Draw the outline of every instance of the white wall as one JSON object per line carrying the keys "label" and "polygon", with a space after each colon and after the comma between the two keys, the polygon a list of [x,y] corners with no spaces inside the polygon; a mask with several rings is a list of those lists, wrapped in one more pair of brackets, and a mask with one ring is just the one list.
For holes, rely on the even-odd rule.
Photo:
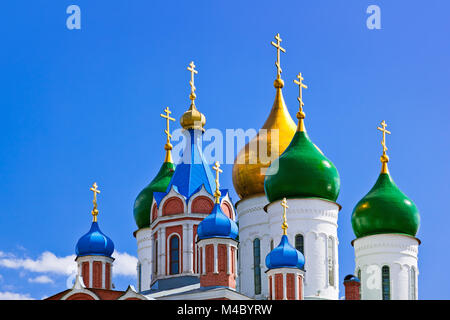
{"label": "white wall", "polygon": [[363,300],[382,300],[382,282],[381,271],[383,266],[387,265],[390,269],[390,295],[392,300],[407,300],[412,298],[411,285],[411,268],[415,268],[415,297],[418,298],[418,250],[419,242],[416,238],[404,235],[396,234],[382,234],[368,236],[354,240],[355,258],[355,276],[361,270],[361,290]]}
{"label": "white wall", "polygon": [[[339,299],[339,275],[337,225],[339,207],[335,202],[312,198],[307,199],[288,199],[287,203],[289,208],[287,209],[288,237],[292,246],[295,246],[295,235],[300,234],[304,235],[305,274],[304,285],[304,295],[305,299]],[[269,223],[270,237],[274,239],[274,244],[275,248],[279,244],[282,234],[281,224],[282,226],[283,208],[280,201],[275,201],[267,207],[269,219]],[[334,268],[334,279],[333,286],[329,284],[328,262],[327,257],[328,251],[327,240],[329,237],[332,242],[332,252]]]}

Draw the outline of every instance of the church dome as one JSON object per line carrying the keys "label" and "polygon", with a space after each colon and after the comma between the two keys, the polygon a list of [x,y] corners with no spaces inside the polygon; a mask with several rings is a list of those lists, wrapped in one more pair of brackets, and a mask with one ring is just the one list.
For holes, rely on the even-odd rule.
{"label": "church dome", "polygon": [[290,244],[286,235],[283,235],[281,239],[280,244],[269,253],[266,257],[265,263],[268,269],[285,268],[297,268],[303,270],[305,262],[304,255]]}
{"label": "church dome", "polygon": [[297,131],[294,136],[290,144],[281,156],[271,164],[266,174],[265,181],[265,190],[267,198],[271,202],[285,198],[307,198],[311,197],[327,199],[334,202],[338,196],[340,188],[340,180],[338,171],[334,165],[318,148],[310,139],[306,131]]}
{"label": "church dome", "polygon": [[357,238],[376,234],[397,233],[415,236],[419,228],[420,218],[418,210],[416,206],[396,185],[388,172],[381,172],[375,184],[366,196],[361,199],[354,208],[351,219],[353,230]]}
{"label": "church dome", "polygon": [[[263,163],[260,158],[258,150],[250,150],[249,146],[266,146],[268,158],[276,158],[284,151],[289,144],[296,131],[296,126],[290,115],[285,103],[282,92],[283,83],[280,78],[275,81],[276,94],[274,103],[267,119],[259,132],[238,154],[235,160],[232,173],[233,185],[240,199],[249,197],[253,195],[264,193],[264,174],[271,163]],[[272,141],[271,136],[271,130],[279,130],[279,141]],[[272,149],[277,151],[275,155],[271,154]]]}
{"label": "church dome", "polygon": [[225,215],[222,210],[219,203],[215,203],[212,212],[208,216],[204,218],[198,226],[197,233],[199,239],[216,238],[230,238],[236,240],[238,233],[238,228],[236,223]]}
{"label": "church dome", "polygon": [[76,254],[79,258],[81,256],[86,256],[93,255],[110,257],[114,251],[114,244],[112,240],[101,231],[98,225],[98,222],[94,221],[91,226],[89,232],[82,236],[78,241],[76,247]]}
{"label": "church dome", "polygon": [[166,161],[162,165],[158,173],[154,179],[140,192],[135,200],[134,205],[133,211],[134,217],[136,224],[139,229],[149,227],[150,223],[150,219],[151,207],[153,200],[153,192],[165,192],[169,184],[175,170],[175,166],[172,162]]}

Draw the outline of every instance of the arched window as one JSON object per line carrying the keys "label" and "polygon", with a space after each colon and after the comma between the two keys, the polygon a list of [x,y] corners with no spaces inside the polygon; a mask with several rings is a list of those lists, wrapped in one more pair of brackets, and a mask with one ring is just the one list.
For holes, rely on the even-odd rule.
{"label": "arched window", "polygon": [[158,274],[158,240],[154,240],[154,250],[153,267],[154,273],[155,275]]}
{"label": "arched window", "polygon": [[330,286],[334,286],[335,284],[335,279],[334,272],[335,274],[334,267],[334,252],[333,239],[330,237],[328,237],[327,240],[328,246],[327,246],[328,266],[328,282]]}
{"label": "arched window", "polygon": [[172,236],[170,239],[170,269],[169,271],[171,275],[180,273],[179,272],[179,238],[176,236]]}
{"label": "arched window", "polygon": [[412,300],[416,300],[416,275],[415,268],[413,267],[411,267],[410,272],[410,299]]}
{"label": "arched window", "polygon": [[390,271],[389,266],[386,266],[386,265],[382,267],[382,299],[385,300],[390,300]]}
{"label": "arched window", "polygon": [[304,254],[304,238],[302,234],[297,234],[295,237],[295,248],[303,254]]}
{"label": "arched window", "polygon": [[360,280],[360,285],[361,283],[359,290],[359,297],[361,301],[362,293],[362,282],[363,284],[361,277],[361,269],[358,269],[357,274],[358,279]]}
{"label": "arched window", "polygon": [[254,285],[255,295],[261,294],[261,278],[260,257],[260,239],[256,238],[253,242],[253,246],[254,266]]}
{"label": "arched window", "polygon": [[138,262],[137,267],[137,271],[138,275],[137,276],[138,290],[140,293],[141,289],[141,274],[142,270],[141,268],[141,264],[142,263]]}

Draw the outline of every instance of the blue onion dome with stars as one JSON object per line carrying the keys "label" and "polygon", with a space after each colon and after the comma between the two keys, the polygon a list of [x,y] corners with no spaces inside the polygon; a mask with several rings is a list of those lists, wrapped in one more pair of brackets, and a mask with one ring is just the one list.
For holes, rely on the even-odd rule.
{"label": "blue onion dome with stars", "polygon": [[103,256],[110,257],[114,251],[114,245],[113,241],[100,230],[97,220],[98,211],[97,208],[97,200],[96,196],[101,191],[97,189],[97,185],[95,182],[93,186],[90,190],[94,192],[94,207],[92,211],[93,219],[90,230],[78,240],[77,244],[75,249],[77,257],[94,255],[99,256]]}
{"label": "blue onion dome with stars", "polygon": [[286,219],[286,214],[287,202],[285,197],[281,204],[283,207],[283,225],[282,223],[283,234],[280,242],[278,246],[271,251],[266,257],[266,266],[269,270],[279,268],[297,268],[303,270],[305,263],[305,258],[303,254],[292,246],[289,242],[287,235],[287,229],[288,227]]}
{"label": "blue onion dome with stars", "polygon": [[216,191],[214,192],[215,200],[215,204],[213,208],[211,213],[205,218],[202,221],[199,225],[197,230],[197,234],[200,240],[210,238],[228,238],[236,240],[238,236],[238,227],[235,221],[234,221],[224,214],[221,208],[220,203],[220,199],[221,193],[219,189],[219,173],[222,171],[218,162],[216,162],[213,168],[216,172]]}

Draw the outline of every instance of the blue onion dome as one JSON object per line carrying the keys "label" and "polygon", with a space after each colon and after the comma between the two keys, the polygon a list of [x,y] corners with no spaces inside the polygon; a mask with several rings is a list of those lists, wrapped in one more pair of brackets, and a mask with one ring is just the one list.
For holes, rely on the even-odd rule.
{"label": "blue onion dome", "polygon": [[281,239],[280,244],[269,253],[266,257],[266,266],[269,270],[279,268],[297,268],[303,270],[304,268],[305,260],[304,255],[290,244],[286,235],[283,235]]}
{"label": "blue onion dome", "polygon": [[347,275],[344,279],[344,283],[347,282],[361,282],[359,281],[361,280],[354,275],[351,274]]}
{"label": "blue onion dome", "polygon": [[199,239],[218,238],[228,238],[236,240],[238,236],[238,227],[235,221],[232,220],[225,215],[222,210],[219,203],[215,203],[212,212],[206,217],[202,221],[199,225],[197,231]]}
{"label": "blue onion dome", "polygon": [[76,254],[78,257],[82,256],[86,256],[93,255],[110,257],[114,251],[114,244],[112,240],[101,231],[98,225],[98,222],[92,222],[89,232],[82,236],[78,241],[76,247]]}

